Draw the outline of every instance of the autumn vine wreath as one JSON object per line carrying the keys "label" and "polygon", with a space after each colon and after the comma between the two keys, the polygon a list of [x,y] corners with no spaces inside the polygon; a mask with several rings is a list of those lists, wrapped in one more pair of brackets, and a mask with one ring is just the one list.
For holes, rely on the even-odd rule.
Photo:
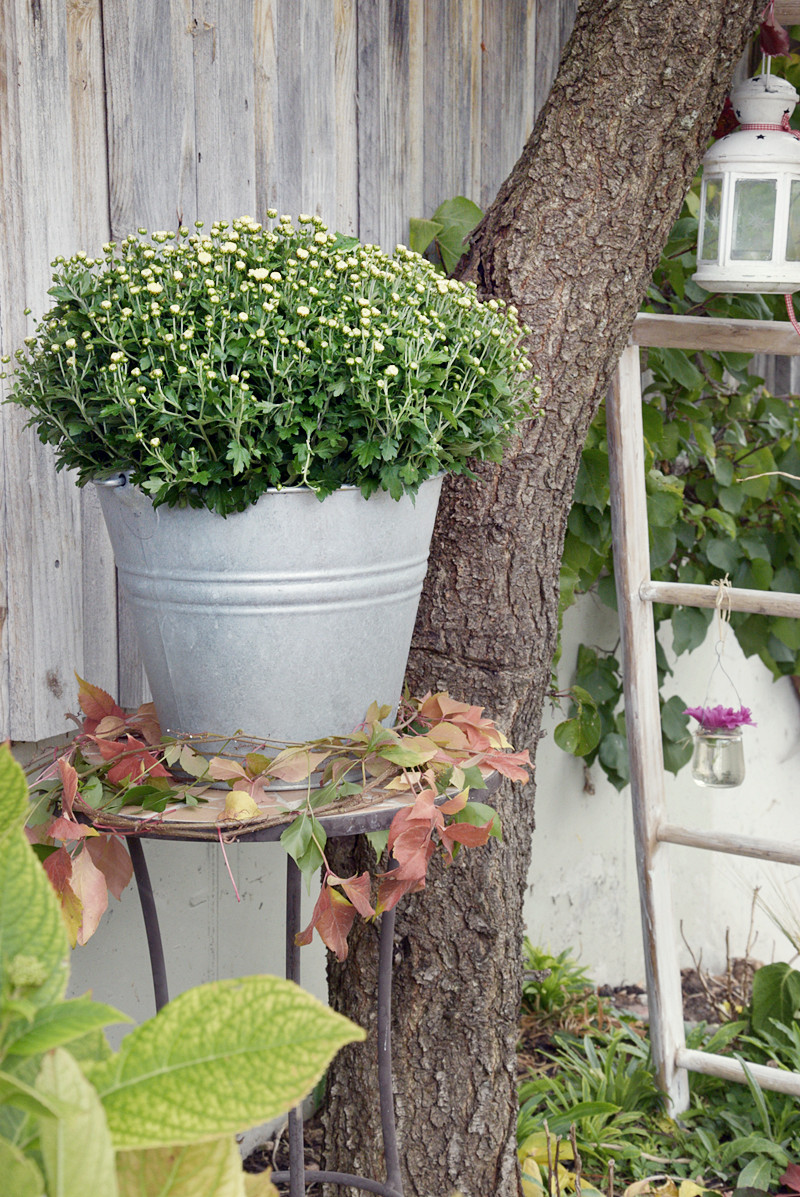
{"label": "autumn vine wreath", "polygon": [[[219,744],[219,735],[180,737],[163,736],[152,703],[128,714],[103,690],[78,677],[81,717],[73,716],[79,730],[66,748],[30,765],[32,804],[26,830],[58,895],[73,946],[86,943],[107,907],[109,890],[118,899],[133,874],[124,836],[136,833],[178,805],[198,806],[219,795],[219,784],[228,789],[217,827],[220,844],[268,824],[287,824],[279,839],[310,885],[314,872],[322,869],[322,887],[308,927],[297,935],[297,943],[309,943],[315,930],[340,960],[346,959],[348,935],[357,914],[370,919],[393,907],[403,895],[423,889],[429,862],[438,848],[449,863],[460,848],[484,845],[490,836],[501,838],[499,819],[492,807],[470,798],[470,790],[485,790],[486,778],[494,772],[519,783],[527,780],[528,751],[516,752],[482,708],[454,700],[446,693],[403,698],[394,728],[382,725],[390,710],[372,704],[363,723],[346,738],[331,738],[285,747],[236,735],[223,753],[209,758],[202,753],[205,739]],[[409,798],[393,817],[389,830],[369,835],[379,861],[385,847],[394,866],[342,879],[332,871],[325,853],[327,835],[318,817],[400,794]]]}

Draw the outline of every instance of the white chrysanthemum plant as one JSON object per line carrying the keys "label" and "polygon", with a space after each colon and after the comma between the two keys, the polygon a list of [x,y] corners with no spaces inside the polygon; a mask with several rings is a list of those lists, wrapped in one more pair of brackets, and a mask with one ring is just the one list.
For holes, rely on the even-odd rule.
{"label": "white chrysanthemum plant", "polygon": [[56,446],[57,466],[76,470],[79,484],[124,470],[157,504],[205,506],[222,514],[246,509],[268,488],[307,485],[322,498],[345,485],[358,486],[366,497],[379,488],[398,498],[439,473],[470,474],[469,460],[498,460],[518,425],[534,413],[539,394],[523,344],[526,333],[514,307],[494,299],[482,303],[474,286],[443,277],[431,263],[401,245],[391,257],[378,248],[332,232],[315,216],[293,220],[270,211],[266,227],[249,218],[147,235],[146,229],[104,247],[102,257],[56,258],[51,295],[55,303],[17,354],[12,400],[26,408],[41,440]]}

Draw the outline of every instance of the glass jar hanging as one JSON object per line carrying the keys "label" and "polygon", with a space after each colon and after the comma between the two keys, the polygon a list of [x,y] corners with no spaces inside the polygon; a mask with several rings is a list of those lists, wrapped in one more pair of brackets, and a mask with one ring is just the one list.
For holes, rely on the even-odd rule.
{"label": "glass jar hanging", "polygon": [[[730,597],[731,585],[727,575],[712,584],[718,588],[716,607],[718,637],[715,649],[717,659],[710,676],[705,700],[701,706],[685,709],[684,713],[698,721],[692,734],[694,744],[691,765],[693,781],[701,787],[732,788],[742,784],[745,777],[745,764],[742,731],[744,725],[755,726],[750,709],[742,705],[738,692],[723,663],[725,638],[730,618],[731,606]],[[720,704],[712,705],[709,696],[718,669],[739,704],[735,708]]]}

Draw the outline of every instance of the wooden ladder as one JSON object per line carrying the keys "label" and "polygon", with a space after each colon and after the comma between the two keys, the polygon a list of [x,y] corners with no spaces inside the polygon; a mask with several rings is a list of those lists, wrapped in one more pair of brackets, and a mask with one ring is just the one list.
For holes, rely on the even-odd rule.
{"label": "wooden ladder", "polygon": [[[670,823],[666,810],[653,612],[653,602],[715,608],[718,591],[716,587],[653,581],[650,574],[643,440],[640,346],[695,350],[753,352],[781,355],[800,355],[800,339],[788,323],[651,315],[638,316],[629,345],[622,354],[607,406],[607,420],[615,575],[621,628],[626,723],[629,752],[637,867],[644,943],[651,1043],[656,1076],[674,1115],[689,1106],[688,1070],[746,1082],[745,1070],[738,1060],[686,1047],[676,930],[671,900],[669,843],[800,865],[800,847],[771,840],[695,830]],[[733,588],[730,595],[732,610],[800,618],[800,595]],[[761,1087],[800,1096],[800,1074],[747,1062],[748,1071]]]}

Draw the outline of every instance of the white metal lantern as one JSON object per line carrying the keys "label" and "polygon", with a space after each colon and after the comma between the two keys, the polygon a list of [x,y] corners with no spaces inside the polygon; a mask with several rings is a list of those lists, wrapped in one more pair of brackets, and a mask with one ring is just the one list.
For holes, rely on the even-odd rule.
{"label": "white metal lantern", "polygon": [[800,289],[800,142],[788,129],[788,120],[800,97],[789,81],[764,73],[734,88],[730,98],[741,126],[712,145],[704,157],[696,281],[708,291],[725,292],[790,293]]}

